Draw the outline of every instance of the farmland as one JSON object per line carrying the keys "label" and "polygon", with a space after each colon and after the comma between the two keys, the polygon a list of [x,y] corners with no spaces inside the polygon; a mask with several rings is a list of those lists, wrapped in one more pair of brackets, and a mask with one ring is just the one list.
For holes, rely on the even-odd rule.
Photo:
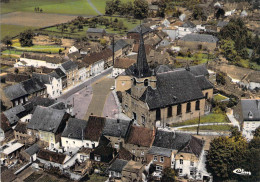
{"label": "farmland", "polygon": [[18,35],[19,33],[28,29],[33,29],[34,27],[27,26],[15,25],[1,24],[0,26],[1,32],[0,30],[1,34],[0,33],[1,38],[2,38],[6,36],[8,36],[12,37]]}

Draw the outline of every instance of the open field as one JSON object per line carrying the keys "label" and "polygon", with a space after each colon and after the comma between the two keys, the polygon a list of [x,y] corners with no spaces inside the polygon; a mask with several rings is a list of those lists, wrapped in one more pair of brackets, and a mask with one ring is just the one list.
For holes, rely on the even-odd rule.
{"label": "open field", "polygon": [[8,3],[1,3],[1,14],[2,14],[19,11],[34,12],[34,7],[38,7],[43,10],[44,13],[53,13],[64,14],[85,15],[89,16],[92,15],[97,15],[97,14],[92,8],[89,4],[87,0],[17,0],[10,0],[10,2]]}
{"label": "open field", "polygon": [[[213,113],[205,116],[203,116],[200,118],[200,122],[201,124],[204,123],[222,123],[229,122],[227,118],[226,114],[222,113],[224,114],[217,114]],[[183,122],[177,123],[175,123],[169,126],[173,127],[176,127],[188,125],[198,124],[199,119],[197,118],[189,120]]]}
{"label": "open field", "polygon": [[43,13],[39,13],[21,12],[16,12],[7,14],[1,16],[1,24],[8,24],[24,26],[41,27],[49,26],[62,23],[67,22],[71,20],[76,18],[78,16],[64,15],[51,14]]}
{"label": "open field", "polygon": [[[96,8],[102,13],[105,14],[105,12],[106,0],[93,0],[91,1]],[[121,0],[121,2],[125,2],[132,1],[132,2],[135,0]]]}
{"label": "open field", "polygon": [[3,37],[8,36],[12,37],[18,35],[19,33],[24,31],[28,29],[32,29],[36,27],[23,26],[17,25],[16,25],[0,24],[0,30],[1,34],[0,35],[0,39],[5,38]]}

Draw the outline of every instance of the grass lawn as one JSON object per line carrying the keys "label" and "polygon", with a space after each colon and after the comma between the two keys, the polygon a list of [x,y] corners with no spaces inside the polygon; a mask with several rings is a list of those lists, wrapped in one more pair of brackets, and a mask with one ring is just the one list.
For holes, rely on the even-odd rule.
{"label": "grass lawn", "polygon": [[59,46],[47,45],[34,45],[30,47],[21,47],[20,43],[18,39],[14,39],[16,40],[13,40],[13,45],[12,45],[16,50],[21,51],[26,51],[39,52],[43,52],[50,53],[48,52],[54,53],[58,53],[60,49],[63,50],[64,50],[64,48]]}
{"label": "grass lawn", "polygon": [[227,99],[228,99],[228,98],[220,94],[217,94],[213,96],[213,99],[216,101],[221,101]]}
{"label": "grass lawn", "polygon": [[33,27],[29,27],[25,26],[14,25],[0,24],[1,30],[0,29],[1,35],[1,39],[5,37],[6,36],[14,37],[15,36],[19,34],[19,33],[24,31],[28,29],[33,29]]}
{"label": "grass lawn", "polygon": [[34,7],[38,7],[42,9],[44,13],[52,13],[65,14],[86,15],[97,15],[97,14],[92,8],[87,1],[88,0],[17,0],[10,0],[10,2],[8,3],[1,3],[1,14],[13,12],[17,11],[21,11],[34,12]]}
{"label": "grass lawn", "polygon": [[20,55],[24,52],[20,51],[12,50],[8,51],[10,50],[7,50],[0,52],[5,55],[10,55],[8,54],[16,55]]}
{"label": "grass lawn", "polygon": [[[217,114],[213,113],[205,116],[202,116],[200,120],[200,123],[222,123],[229,122],[226,115],[224,113],[222,114]],[[189,120],[179,123],[175,123],[170,125],[171,127],[175,127],[189,125],[198,124],[198,120],[200,119],[196,118],[194,119]]]}
{"label": "grass lawn", "polygon": [[183,56],[176,56],[176,59],[182,59],[190,61],[194,61],[194,63],[199,64],[207,63],[207,61],[211,61],[215,59],[214,58],[215,56],[211,54],[209,56],[209,60],[208,58],[208,54],[202,53],[196,53],[194,54],[190,57],[186,56],[182,57]]}
{"label": "grass lawn", "polygon": [[[105,12],[106,0],[92,0],[92,4],[102,13],[105,14]],[[121,0],[121,2],[125,2],[132,1],[132,2],[135,0]]]}
{"label": "grass lawn", "polygon": [[[230,130],[232,126],[230,125],[210,125],[208,126],[200,126],[200,130],[204,130],[217,131],[228,131]],[[186,131],[197,131],[197,127],[190,127],[186,128],[181,128],[181,130]]]}

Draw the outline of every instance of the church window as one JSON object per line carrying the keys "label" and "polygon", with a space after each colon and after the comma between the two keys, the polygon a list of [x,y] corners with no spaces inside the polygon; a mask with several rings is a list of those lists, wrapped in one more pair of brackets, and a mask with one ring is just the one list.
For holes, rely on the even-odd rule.
{"label": "church window", "polygon": [[186,110],[187,114],[189,112],[191,112],[191,103],[189,101],[186,106]]}
{"label": "church window", "polygon": [[170,105],[167,110],[167,115],[168,117],[172,117],[172,107]]}
{"label": "church window", "polygon": [[200,110],[200,101],[198,101],[200,100],[196,101],[196,105],[195,109],[198,110]]}
{"label": "church window", "polygon": [[161,112],[159,107],[157,110],[156,108],[156,120],[161,120]]}
{"label": "church window", "polygon": [[208,91],[205,95],[205,98],[208,99]]}
{"label": "church window", "polygon": [[177,115],[181,115],[182,111],[182,109],[181,104],[178,104],[177,109]]}

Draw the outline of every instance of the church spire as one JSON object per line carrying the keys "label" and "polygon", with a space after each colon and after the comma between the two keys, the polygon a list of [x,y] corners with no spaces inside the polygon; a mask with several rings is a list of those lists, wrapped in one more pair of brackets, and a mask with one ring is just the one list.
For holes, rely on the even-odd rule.
{"label": "church spire", "polygon": [[141,26],[143,25],[140,25],[140,41],[138,53],[137,60],[136,76],[140,78],[142,77],[151,76],[151,70],[149,68],[147,61],[145,49],[143,37],[142,31],[142,27]]}

